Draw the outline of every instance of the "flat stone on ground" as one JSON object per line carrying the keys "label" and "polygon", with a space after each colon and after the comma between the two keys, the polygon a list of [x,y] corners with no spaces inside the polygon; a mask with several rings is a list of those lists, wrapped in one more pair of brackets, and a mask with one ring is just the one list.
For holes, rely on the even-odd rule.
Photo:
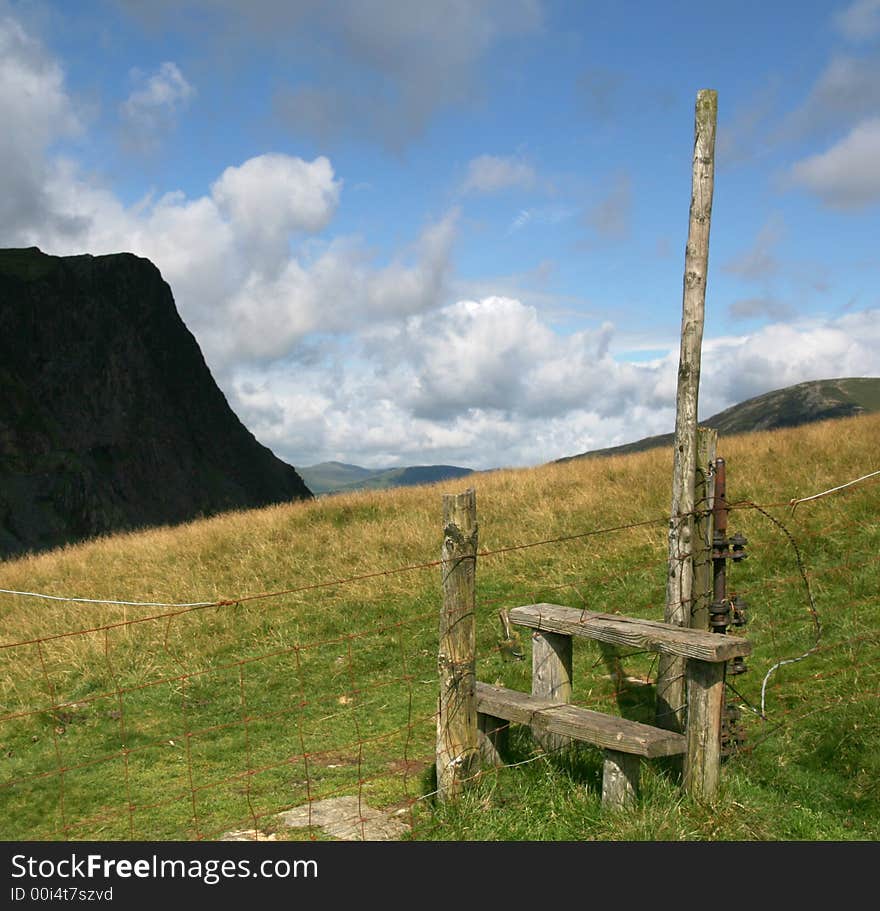
{"label": "flat stone on ground", "polygon": [[322,827],[328,836],[342,840],[386,841],[400,839],[409,827],[401,820],[383,811],[370,807],[356,796],[343,796],[313,802],[278,814],[276,818],[282,825],[293,828]]}

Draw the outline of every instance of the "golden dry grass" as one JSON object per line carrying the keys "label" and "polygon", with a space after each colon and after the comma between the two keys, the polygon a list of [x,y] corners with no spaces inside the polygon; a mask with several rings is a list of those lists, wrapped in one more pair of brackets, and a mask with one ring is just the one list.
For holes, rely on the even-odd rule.
{"label": "golden dry grass", "polygon": [[[351,755],[370,731],[385,726],[387,740],[374,746],[376,769],[399,767],[402,754],[430,759],[431,720],[404,741],[392,731],[433,710],[442,496],[472,485],[477,492],[481,555],[478,570],[478,676],[528,688],[528,663],[500,663],[496,608],[540,599],[661,618],[663,611],[667,522],[671,482],[671,452],[654,452],[484,473],[430,486],[346,494],[114,536],[0,564],[0,588],[85,598],[180,603],[222,600],[242,603],[178,614],[167,608],[70,603],[1,595],[0,698],[5,716],[23,713],[29,725],[45,710],[49,725],[57,723],[58,707],[91,699],[107,707],[124,692],[127,717],[146,741],[179,733],[182,690],[199,690],[207,728],[241,716],[240,678],[246,665],[252,704],[284,716],[292,685],[311,706],[309,748]],[[807,569],[818,573],[876,552],[880,483],[872,481],[792,511],[784,505],[877,469],[880,413],[792,429],[722,439],[718,453],[727,459],[729,499],[768,505],[802,547]],[[754,551],[738,578],[758,594],[752,633],[760,644],[749,699],[771,663],[810,642],[810,623],[790,542],[780,528],[752,509],[733,512],[730,525],[747,533]],[[813,581],[828,636],[843,640],[866,635],[877,609],[869,591],[849,572],[845,605],[831,575]],[[43,731],[0,726],[0,745],[16,740],[13,776],[58,767]],[[194,753],[188,763],[220,776],[244,763],[241,742],[230,740],[210,754]],[[588,659],[601,676],[582,685],[581,698],[612,706],[616,697],[596,656]],[[253,758],[275,767],[274,726],[251,731]],[[221,789],[204,793],[214,819],[241,820],[229,808],[242,798]],[[193,838],[193,822],[183,810],[178,821],[159,813],[150,832]],[[389,772],[377,772],[376,793],[388,801],[403,796]],[[143,774],[145,794],[166,788],[158,768]],[[64,736],[65,750],[89,750],[72,725]],[[51,793],[40,791],[28,799],[52,817]],[[37,837],[67,837],[67,825],[38,831]],[[266,785],[266,808],[282,799]],[[287,594],[249,601],[252,596],[284,590]],[[328,782],[342,775],[331,762]],[[49,637],[38,645],[8,646]]]}
{"label": "golden dry grass", "polygon": [[[300,588],[438,560],[441,538],[441,496],[472,485],[477,492],[481,550],[491,551],[654,519],[657,525],[622,533],[589,537],[566,546],[533,549],[483,562],[486,569],[502,561],[522,585],[536,587],[602,574],[602,564],[614,565],[626,549],[663,546],[663,520],[668,511],[672,453],[664,449],[645,453],[475,474],[467,479],[419,487],[353,493],[250,511],[233,512],[178,526],[115,535],[0,564],[0,588],[85,598],[180,603],[246,598],[261,593]],[[718,452],[727,460],[730,499],[776,504],[821,491],[876,468],[876,443],[880,438],[880,414],[722,439]],[[3,596],[0,601],[4,643],[21,641],[163,613],[162,609],[54,602]],[[331,603],[352,595],[364,601],[403,596],[414,587],[413,574],[379,575],[350,585],[285,596],[285,605]],[[432,584],[431,569],[418,574],[418,585]]]}

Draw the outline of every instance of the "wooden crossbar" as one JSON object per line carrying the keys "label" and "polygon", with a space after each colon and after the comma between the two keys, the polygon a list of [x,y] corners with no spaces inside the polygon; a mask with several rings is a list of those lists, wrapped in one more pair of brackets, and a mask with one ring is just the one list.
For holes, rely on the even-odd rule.
{"label": "wooden crossbar", "polygon": [[614,716],[563,703],[559,703],[503,687],[477,681],[476,686],[477,713],[531,726],[535,730],[562,735],[606,749],[647,758],[683,754],[686,750],[686,739],[684,735]]}
{"label": "wooden crossbar", "polygon": [[543,631],[582,637],[622,646],[664,653],[711,663],[725,662],[735,657],[749,655],[753,649],[750,641],[736,636],[716,634],[649,620],[640,620],[613,614],[593,612],[554,604],[541,603],[513,608],[509,611],[510,621],[515,624]]}

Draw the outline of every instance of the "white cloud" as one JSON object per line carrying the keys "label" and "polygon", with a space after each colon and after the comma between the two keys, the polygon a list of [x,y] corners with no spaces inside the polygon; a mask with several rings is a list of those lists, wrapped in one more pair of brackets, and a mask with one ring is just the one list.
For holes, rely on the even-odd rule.
{"label": "white cloud", "polygon": [[155,117],[157,111],[178,109],[186,105],[195,95],[195,89],[185,78],[175,62],[167,61],[161,64],[155,73],[148,75],[137,69],[131,70],[131,78],[141,86],[134,90],[120,107],[125,118],[135,122],[150,121]]}
{"label": "white cloud", "polygon": [[534,216],[532,210],[522,209],[512,222],[509,229],[509,233],[512,233],[523,228],[531,221]]}
{"label": "white cloud", "polygon": [[195,96],[196,91],[173,61],[166,61],[161,64],[156,72],[148,75],[137,69],[131,71],[131,79],[137,86],[120,106],[120,115],[124,130],[123,137],[126,145],[146,150],[154,148],[174,125],[177,114],[185,109]]}
{"label": "white cloud", "polygon": [[[225,171],[208,195],[189,200],[182,192],[171,192],[126,209],[110,191],[87,181],[70,163],[56,162],[49,169],[42,191],[53,217],[25,230],[0,229],[0,237],[9,244],[28,243],[54,254],[78,253],[85,249],[95,254],[129,251],[153,260],[171,286],[182,315],[200,339],[209,362],[216,366],[222,359],[284,352],[284,344],[294,344],[299,335],[296,326],[313,329],[310,314],[323,312],[320,297],[302,314],[291,313],[300,301],[309,305],[309,295],[294,297],[287,305],[277,333],[266,331],[272,317],[280,318],[280,295],[297,287],[297,275],[312,292],[316,276],[289,254],[289,244],[292,232],[317,228],[331,218],[339,189],[326,159],[308,163],[291,156],[272,156],[268,163],[259,156]],[[79,226],[76,231],[52,229],[56,221]],[[242,320],[241,326],[230,322],[232,315]]]}
{"label": "white cloud", "polygon": [[50,170],[46,157],[47,151],[56,141],[77,135],[81,129],[81,122],[65,89],[63,71],[59,64],[48,56],[44,48],[0,8],[0,160],[0,177],[2,184],[0,195],[0,225],[7,231],[27,230],[51,221],[55,231],[74,230],[79,226],[53,210],[45,188]]}
{"label": "white cloud", "polygon": [[872,118],[857,125],[843,139],[826,151],[809,157],[794,164],[790,171],[791,180],[817,195],[830,207],[845,209],[866,207],[880,199],[880,118]]}
{"label": "white cloud", "polygon": [[[336,238],[308,259],[289,254],[278,270],[255,269],[249,257],[238,282],[218,296],[210,297],[196,288],[184,300],[198,301],[188,311],[197,321],[200,339],[214,362],[232,364],[240,360],[262,361],[283,358],[298,351],[311,333],[347,334],[366,324],[380,323],[429,310],[440,305],[450,267],[451,248],[454,241],[456,210],[423,230],[409,257],[402,255],[382,267],[373,264],[357,239]],[[195,267],[198,282],[209,282],[215,277],[214,269]],[[242,262],[242,244],[235,244],[227,256],[234,262]],[[230,228],[234,235],[239,225],[232,220]]]}
{"label": "white cloud", "polygon": [[[153,261],[171,286],[181,315],[195,333],[214,372],[229,371],[237,361],[282,358],[295,351],[311,332],[345,333],[367,323],[396,318],[437,307],[445,290],[455,233],[456,209],[426,228],[411,249],[384,265],[374,265],[357,239],[337,238],[325,243],[302,244],[302,232],[315,232],[330,222],[342,188],[326,158],[307,162],[291,156],[258,156],[224,171],[207,195],[192,199],[177,191],[125,208],[111,191],[85,179],[70,162],[49,162],[39,184],[44,210],[40,219],[17,225],[0,225],[0,243],[14,245],[34,244],[53,254],[133,252]],[[298,238],[301,242],[295,252],[290,243]]]}
{"label": "white cloud", "polygon": [[553,226],[573,217],[578,214],[575,208],[563,205],[553,205],[526,209],[521,210],[511,223],[507,233],[511,234],[530,225]]}
{"label": "white cloud", "polygon": [[334,179],[333,169],[327,157],[319,157],[311,162],[283,154],[267,154],[251,158],[239,167],[228,167],[212,186],[212,195],[221,211],[250,235],[285,233],[299,231],[314,232],[325,228],[335,213],[342,184]]}
{"label": "white cloud", "polygon": [[834,19],[835,26],[845,37],[854,42],[868,40],[880,34],[880,0],[857,0],[845,9],[835,14]]}
{"label": "white cloud", "polygon": [[832,59],[819,76],[803,104],[785,118],[777,135],[784,138],[824,135],[831,131],[849,128],[860,120],[880,114],[880,60],[875,56],[854,56],[838,55]]}
{"label": "white cloud", "polygon": [[[618,363],[606,355],[614,330],[609,326],[568,336],[555,331],[535,310],[511,298],[488,298],[452,303],[427,316],[413,317],[403,325],[362,332],[354,344],[325,353],[323,360],[291,369],[280,362],[257,374],[241,372],[234,383],[236,407],[262,439],[297,465],[335,458],[372,466],[425,462],[460,464],[477,468],[532,464],[673,430],[678,348],[648,363]],[[752,333],[704,340],[700,412],[703,419],[737,402],[768,391],[811,379],[880,375],[880,310],[849,314],[832,320],[766,326]],[[254,386],[254,376],[265,378],[264,386]],[[242,393],[246,375],[252,392]]]}
{"label": "white cloud", "polygon": [[866,310],[829,320],[798,323],[776,323],[741,337],[711,339],[704,343],[703,356],[704,370],[702,381],[706,394],[701,400],[701,413],[706,416],[732,404],[764,392],[809,380],[839,377],[880,376],[880,310]]}
{"label": "white cloud", "polygon": [[476,192],[489,193],[512,188],[528,189],[534,186],[537,178],[533,167],[525,162],[511,157],[501,157],[485,154],[471,160],[462,187],[462,192]]}
{"label": "white cloud", "polygon": [[211,195],[219,210],[234,226],[252,256],[258,257],[264,269],[280,268],[289,254],[288,244],[291,234],[318,232],[328,225],[336,210],[342,186],[341,181],[335,180],[333,168],[327,158],[319,157],[310,162],[284,154],[267,154],[252,158],[237,167],[228,167],[211,188]]}

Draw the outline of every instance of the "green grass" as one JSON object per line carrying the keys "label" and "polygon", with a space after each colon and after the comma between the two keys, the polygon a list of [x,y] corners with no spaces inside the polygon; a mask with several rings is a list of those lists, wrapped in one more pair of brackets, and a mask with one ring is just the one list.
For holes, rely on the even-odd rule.
{"label": "green grass", "polygon": [[[746,506],[732,512],[730,530],[747,534],[750,557],[729,570],[730,585],[750,601],[748,673],[732,679],[732,700],[742,707],[747,746],[724,763],[720,793],[710,806],[682,796],[674,768],[660,761],[644,764],[640,805],[624,814],[601,810],[601,753],[586,747],[567,755],[545,756],[522,728],[513,728],[505,769],[487,771],[458,805],[440,806],[430,797],[437,694],[436,664],[442,493],[473,485],[477,490],[482,555],[478,565],[478,679],[526,690],[530,685],[529,638],[524,636],[526,661],[506,661],[499,649],[498,609],[540,600],[662,619],[671,456],[658,452],[491,473],[429,487],[352,494],[105,539],[0,565],[0,587],[93,598],[177,602],[228,600],[234,603],[192,610],[68,603],[3,596],[0,660],[0,839],[213,839],[232,829],[255,828],[286,838],[324,837],[320,830],[277,830],[277,812],[326,797],[359,794],[373,807],[406,808],[413,838],[447,840],[876,840],[880,834],[878,666],[880,655],[880,483],[871,481],[791,510],[787,503],[875,470],[880,415],[722,440],[719,452],[728,462],[728,497],[764,504],[797,544],[813,598],[811,605],[789,535],[762,513]],[[653,712],[654,655],[627,655],[620,663],[625,676],[649,681],[616,687],[607,658],[595,643],[575,642],[575,702],[650,723]],[[756,716],[764,680],[775,663],[802,655],[817,644],[813,605],[822,627],[817,649],[800,661],[778,667],[766,680],[766,721]],[[509,548],[572,535],[582,537],[534,547]],[[648,525],[591,534],[650,519]],[[423,564],[421,568],[386,574],[380,571]],[[283,589],[287,594],[244,600]]]}
{"label": "green grass", "polygon": [[850,378],[837,381],[837,384],[844,393],[849,396],[851,400],[862,406],[867,411],[880,411],[880,381],[876,378]]}

